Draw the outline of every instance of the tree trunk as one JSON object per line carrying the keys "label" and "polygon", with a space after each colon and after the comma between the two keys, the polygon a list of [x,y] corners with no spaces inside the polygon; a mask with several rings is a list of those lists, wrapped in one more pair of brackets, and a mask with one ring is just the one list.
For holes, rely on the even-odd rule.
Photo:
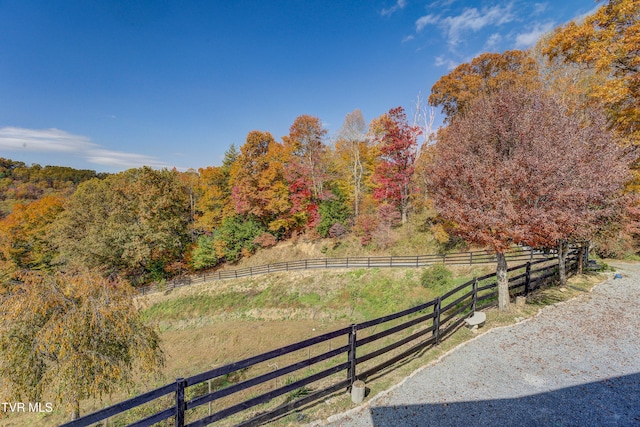
{"label": "tree trunk", "polygon": [[510,301],[508,285],[507,269],[507,265],[506,258],[504,253],[496,253],[497,263],[497,268],[496,273],[498,289],[498,306],[500,311],[505,311],[509,309],[510,305]]}
{"label": "tree trunk", "polygon": [[566,262],[567,250],[568,246],[567,241],[561,240],[558,245],[558,262],[559,276],[560,286],[566,286],[567,282],[566,267]]}

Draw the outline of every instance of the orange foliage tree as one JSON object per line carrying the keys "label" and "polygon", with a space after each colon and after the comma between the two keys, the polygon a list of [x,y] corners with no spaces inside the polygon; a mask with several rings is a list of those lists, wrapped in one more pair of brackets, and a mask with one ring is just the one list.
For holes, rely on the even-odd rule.
{"label": "orange foliage tree", "polygon": [[428,101],[431,106],[441,106],[447,120],[466,109],[475,98],[484,94],[493,93],[512,86],[525,87],[531,90],[540,87],[537,62],[525,51],[513,50],[502,53],[485,53],[476,57],[469,63],[463,63],[448,74],[442,77],[433,85]]}
{"label": "orange foliage tree", "polygon": [[41,199],[26,205],[20,203],[15,205],[12,213],[0,221],[0,270],[6,275],[10,275],[18,270],[25,269],[50,270],[57,252],[52,240],[52,227],[55,220],[63,210],[63,198],[55,196],[46,196]]}
{"label": "orange foliage tree", "polygon": [[276,142],[270,132],[252,131],[248,135],[245,143],[240,147],[240,154],[230,169],[230,183],[232,190],[231,197],[236,213],[255,217],[272,230],[277,230],[288,225],[281,220],[284,215],[290,208],[288,185],[284,178],[284,167],[287,157],[282,145]]}
{"label": "orange foliage tree", "polygon": [[580,23],[573,22],[557,29],[544,52],[552,58],[560,58],[567,62],[592,67],[608,76],[603,83],[592,88],[592,96],[598,99],[606,106],[610,121],[621,137],[630,143],[640,144],[640,0],[610,0],[598,9],[596,13],[587,17]]}

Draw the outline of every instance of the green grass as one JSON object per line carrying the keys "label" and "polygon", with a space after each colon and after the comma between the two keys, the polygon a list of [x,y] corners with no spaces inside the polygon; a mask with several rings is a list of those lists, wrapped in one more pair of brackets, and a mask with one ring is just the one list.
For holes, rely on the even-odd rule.
{"label": "green grass", "polygon": [[144,320],[152,322],[185,320],[233,313],[235,317],[251,319],[262,310],[276,309],[283,318],[288,318],[294,312],[297,317],[320,311],[334,319],[347,319],[355,323],[390,314],[431,300],[453,288],[483,273],[482,267],[459,269],[452,279],[436,285],[429,284],[421,285],[421,278],[425,269],[359,269],[342,272],[320,271],[299,273],[304,277],[273,276],[270,280],[266,275],[264,281],[253,279],[238,279],[233,286],[210,289],[204,293],[170,296],[155,303],[143,311]]}

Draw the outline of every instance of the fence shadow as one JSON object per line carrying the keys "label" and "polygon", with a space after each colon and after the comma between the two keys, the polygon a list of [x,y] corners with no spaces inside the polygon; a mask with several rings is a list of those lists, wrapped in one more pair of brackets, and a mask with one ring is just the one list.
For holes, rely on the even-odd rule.
{"label": "fence shadow", "polygon": [[531,427],[548,426],[640,426],[640,373],[627,375],[517,398],[430,404],[374,407],[370,408],[370,413],[374,427],[384,427],[388,426],[405,427],[494,425]]}

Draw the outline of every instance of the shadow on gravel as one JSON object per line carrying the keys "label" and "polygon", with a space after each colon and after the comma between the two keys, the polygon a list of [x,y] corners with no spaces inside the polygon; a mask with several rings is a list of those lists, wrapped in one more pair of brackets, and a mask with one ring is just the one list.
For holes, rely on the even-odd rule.
{"label": "shadow on gravel", "polygon": [[640,373],[604,380],[519,398],[433,404],[384,407],[370,407],[374,427],[383,427],[466,426],[589,426],[640,426]]}

